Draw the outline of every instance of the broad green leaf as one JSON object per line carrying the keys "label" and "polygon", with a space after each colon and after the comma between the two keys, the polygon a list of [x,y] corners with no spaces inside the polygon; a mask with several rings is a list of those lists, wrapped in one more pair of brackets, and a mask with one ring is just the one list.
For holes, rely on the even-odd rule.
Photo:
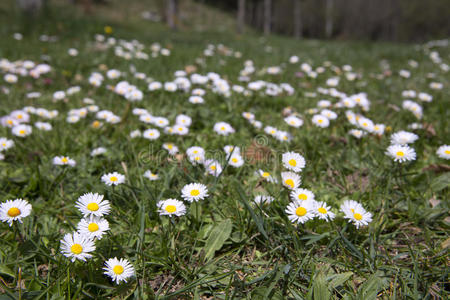
{"label": "broad green leaf", "polygon": [[206,242],[205,247],[205,258],[208,259],[212,258],[217,250],[221,249],[226,240],[230,237],[232,229],[232,223],[230,219],[226,219],[221,222],[213,228]]}
{"label": "broad green leaf", "polygon": [[434,192],[438,192],[446,188],[450,185],[450,172],[446,172],[448,173],[445,173],[436,178],[434,178],[430,185],[431,190]]}

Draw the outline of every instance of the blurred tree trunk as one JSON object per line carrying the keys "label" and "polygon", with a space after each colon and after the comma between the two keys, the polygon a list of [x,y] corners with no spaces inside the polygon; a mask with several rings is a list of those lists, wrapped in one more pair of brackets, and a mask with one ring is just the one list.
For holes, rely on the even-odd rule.
{"label": "blurred tree trunk", "polygon": [[272,1],[270,0],[264,0],[264,33],[265,35],[269,35],[271,30],[271,25],[272,7],[271,8]]}
{"label": "blurred tree trunk", "polygon": [[178,3],[178,0],[167,0],[166,3],[166,13],[167,25],[172,29],[176,29],[176,20],[178,8],[177,10]]}
{"label": "blurred tree trunk", "polygon": [[298,39],[300,39],[302,36],[302,29],[301,10],[301,0],[293,0],[294,2],[294,37]]}
{"label": "blurred tree trunk", "polygon": [[246,1],[244,0],[238,0],[238,5],[237,24],[237,30],[239,34],[242,34],[244,30],[245,18],[245,11]]}
{"label": "blurred tree trunk", "polygon": [[326,15],[325,34],[327,38],[330,38],[332,36],[333,30],[333,8],[334,0],[326,0]]}

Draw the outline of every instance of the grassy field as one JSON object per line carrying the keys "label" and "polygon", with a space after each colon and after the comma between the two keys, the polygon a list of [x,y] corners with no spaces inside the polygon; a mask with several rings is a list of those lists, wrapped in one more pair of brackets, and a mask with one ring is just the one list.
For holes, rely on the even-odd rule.
{"label": "grassy field", "polygon": [[[116,16],[112,7],[103,7],[89,17],[63,3],[51,8],[47,17],[33,21],[18,16],[8,1],[0,5],[0,115],[32,126],[32,133],[24,137],[14,135],[7,122],[0,129],[0,136],[15,142],[12,148],[0,152],[0,204],[20,197],[33,205],[30,215],[12,223],[0,222],[0,299],[344,299],[447,299],[449,292],[449,166],[447,160],[436,153],[440,146],[449,145],[449,74],[445,67],[450,61],[450,46],[304,40],[297,41],[280,37],[263,38],[255,34],[237,36],[214,23],[233,24],[230,18],[217,12],[208,31],[191,20],[176,33],[159,24],[141,20],[136,10]],[[83,215],[75,205],[80,196],[89,192],[101,194],[110,201],[109,230],[95,242],[96,249],[86,261],[72,260],[62,254],[64,234],[75,232]],[[297,152],[305,158],[300,187],[314,193],[316,201],[324,201],[336,215],[333,221],[315,218],[304,223],[290,222],[285,209],[292,201],[280,173],[287,171],[281,157],[285,152]],[[394,133],[402,130],[412,132],[419,138],[410,145],[417,155],[415,160],[401,163],[385,154]],[[193,118],[186,135],[170,134],[162,127],[140,121],[135,108],[145,108],[150,115],[167,118],[171,127],[179,114]],[[127,259],[135,270],[127,282],[116,283],[103,273],[104,261],[114,257]],[[358,229],[339,208],[348,198],[357,201],[372,215],[372,221]],[[207,158],[215,158],[224,169],[217,177],[204,172],[206,165],[191,163],[185,151],[192,146],[204,147]],[[177,70],[184,70],[192,85],[182,91],[148,90],[151,81],[172,82]],[[4,75],[22,72],[24,60],[51,65],[51,71],[34,78],[28,74],[31,68],[13,84]],[[185,185],[195,182],[205,184],[209,195],[198,202],[183,201],[181,191]],[[184,202],[186,213],[180,216],[161,215],[157,203],[170,197]],[[324,109],[320,100],[330,100],[329,109],[338,114],[325,129],[317,126],[311,120]],[[120,81],[127,81],[143,93],[142,101],[129,101],[115,91]],[[348,110],[387,127],[380,134],[348,119]],[[223,150],[226,145],[239,146],[244,165],[234,168]],[[114,186],[106,185],[100,178],[111,171],[125,175],[124,183]],[[155,140],[129,136],[135,129],[143,132],[150,128],[158,129],[161,135]],[[215,72],[224,81],[214,81],[211,74],[206,85],[193,82],[192,73],[204,75]],[[188,100],[196,87],[205,90],[204,104],[192,104]],[[235,132],[225,136],[212,130],[217,122],[228,122]],[[339,107],[349,99],[367,99],[371,106]],[[283,119],[293,114],[305,123],[299,128],[290,127]],[[82,112],[90,105],[112,112],[116,118],[100,119],[94,107]],[[75,166],[53,164],[56,156],[68,156],[76,162]],[[23,122],[12,115],[15,110],[27,110],[31,120]],[[271,195],[272,203],[257,204],[254,200],[257,195]],[[261,122],[262,128],[244,118],[243,112],[250,112]],[[162,147],[170,142],[180,150],[172,156]],[[91,80],[95,71],[105,79],[96,87]],[[120,79],[107,78],[107,70],[120,70]],[[269,172],[279,182],[270,182],[257,171]],[[36,122],[50,122],[52,130],[38,129]],[[42,118],[36,108],[59,112]],[[407,90],[432,95],[432,101],[414,94],[408,95]],[[104,146],[106,153],[92,157],[91,150]],[[263,129],[270,125],[282,134],[276,137]],[[417,103],[416,109],[404,109],[407,98]],[[250,82],[265,81],[261,90],[253,90]],[[241,85],[246,92],[227,90],[227,85]],[[160,178],[154,181],[144,176],[148,169]],[[359,139],[348,132],[359,128],[364,135]],[[279,90],[282,83],[288,83],[294,91]],[[409,78],[399,76],[400,70],[410,70]],[[81,90],[69,95],[68,88],[79,86]],[[247,60],[252,60],[254,72],[248,67],[244,70]],[[78,56],[68,55],[69,48],[77,49]],[[331,78],[340,80],[333,91]],[[67,91],[59,101],[56,91]],[[30,98],[30,92],[39,92],[38,98]],[[20,41],[13,35],[18,32],[24,34]],[[155,44],[171,52],[167,56]],[[289,59],[295,55],[300,59],[294,63]],[[250,81],[238,81],[245,74]],[[0,210],[0,218],[8,212]]]}

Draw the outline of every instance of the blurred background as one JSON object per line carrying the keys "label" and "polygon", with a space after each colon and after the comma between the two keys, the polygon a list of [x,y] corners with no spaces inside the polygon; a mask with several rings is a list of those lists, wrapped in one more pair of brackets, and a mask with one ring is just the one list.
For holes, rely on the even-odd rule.
{"label": "blurred background", "polygon": [[450,34],[450,0],[125,0],[0,0],[0,18],[11,18],[12,14],[15,20],[10,26],[17,26],[19,30],[28,30],[33,27],[32,22],[49,21],[52,17],[60,16],[62,8],[67,16],[88,15],[119,22],[136,20],[164,24],[175,30],[217,31],[233,31],[237,33],[251,33],[278,34],[298,38],[389,41],[404,42],[418,42],[433,39],[447,38]]}

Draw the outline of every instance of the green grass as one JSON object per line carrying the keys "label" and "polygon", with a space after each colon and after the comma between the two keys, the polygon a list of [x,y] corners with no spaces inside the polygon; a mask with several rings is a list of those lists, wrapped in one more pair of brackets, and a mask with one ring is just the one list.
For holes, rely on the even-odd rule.
{"label": "green grass", "polygon": [[[23,139],[12,136],[9,128],[0,127],[0,135],[15,140],[15,147],[5,152],[6,159],[0,162],[0,201],[24,197],[33,205],[33,214],[16,227],[0,223],[0,299],[78,299],[82,298],[191,299],[242,299],[431,299],[438,296],[448,298],[448,211],[449,181],[448,164],[434,153],[439,146],[450,143],[448,130],[449,76],[438,68],[419,46],[383,43],[298,41],[277,37],[263,38],[252,34],[241,36],[215,30],[201,32],[186,28],[172,33],[160,24],[147,23],[139,18],[122,19],[109,14],[86,16],[60,4],[50,10],[49,17],[37,19],[33,24],[25,22],[6,5],[0,6],[0,57],[13,61],[26,59],[41,62],[41,55],[48,55],[53,69],[46,77],[51,83],[25,77],[13,86],[0,81],[0,86],[8,86],[10,94],[0,93],[0,116],[27,106],[57,109],[60,115],[51,121],[54,130],[45,132],[33,128],[33,134]],[[196,64],[198,73],[217,72],[235,84],[246,59],[253,59],[256,69],[283,64],[282,75],[252,75],[252,80],[261,79],[278,83],[288,82],[297,89],[294,95],[278,97],[233,95],[226,99],[207,90],[204,106],[187,103],[188,93],[147,92],[147,84],[129,75],[125,78],[145,92],[144,101],[131,104],[105,87],[113,81],[106,80],[100,89],[89,86],[87,78],[102,65],[129,73],[130,65],[158,81],[172,80],[174,71]],[[391,127],[393,132],[403,130],[412,122],[424,123],[428,129],[417,130],[420,139],[413,144],[418,156],[417,161],[399,166],[383,153],[389,144],[389,132],[379,138],[369,135],[358,141],[347,133],[353,127],[346,121],[343,109],[334,109],[340,115],[326,130],[315,127],[306,111],[322,99],[335,100],[328,96],[306,97],[305,93],[324,87],[326,79],[337,75],[328,68],[317,79],[297,78],[298,66],[286,63],[293,54],[316,67],[327,61],[338,67],[349,63],[363,78],[354,82],[341,79],[338,89],[348,94],[366,92],[372,104],[365,116]],[[299,226],[290,223],[284,211],[290,201],[288,191],[280,185],[263,182],[253,174],[258,169],[281,172],[279,156],[286,151],[297,151],[305,157],[307,164],[302,173],[302,187],[312,190],[318,200],[327,202],[336,213],[344,198],[357,200],[375,216],[370,226],[357,229],[339,216],[331,223],[315,220]],[[94,257],[86,263],[72,263],[60,253],[60,241],[65,233],[74,231],[81,216],[73,204],[85,192],[98,192],[111,201],[113,209],[108,218],[111,230],[97,245]],[[220,151],[227,143],[249,149],[254,141],[260,142],[276,159],[247,164],[238,169],[227,167],[218,179],[204,174],[203,168],[192,166],[187,160],[175,161],[164,154],[155,156],[164,142],[174,142],[183,154],[189,146],[198,145],[210,151]],[[156,42],[172,50],[171,56],[129,61],[115,56],[113,50],[99,51],[92,46],[95,33],[102,33],[105,25],[112,25],[114,37],[129,40],[136,39],[147,47]],[[149,128],[130,113],[133,107],[146,108],[154,115],[167,117],[172,122],[177,114],[185,113],[194,119],[189,134],[183,137],[162,134],[158,140],[130,139],[129,131]],[[161,199],[180,198],[180,188],[191,182],[200,182],[208,186],[210,197],[196,204],[188,204],[186,216],[171,219],[157,215],[156,203]],[[69,109],[82,107],[85,96],[94,99],[100,108],[110,110],[123,119],[118,125],[106,124],[100,129],[92,129],[93,114],[73,125],[65,121]],[[136,277],[116,287],[101,271],[104,260],[114,256],[128,258],[136,270]],[[394,109],[402,104],[401,92],[408,88],[433,94],[433,103],[423,103],[424,117],[419,121],[408,111]],[[250,110],[264,123],[290,132],[295,136],[290,143],[281,143],[252,127],[240,114]],[[205,58],[204,66],[196,62],[208,44],[220,44],[243,53],[241,58],[219,55]],[[288,106],[302,115],[306,124],[294,131],[284,123],[282,112]],[[126,183],[114,188],[105,186],[100,180],[101,175],[114,170],[126,175]],[[83,91],[69,97],[69,102],[52,102],[52,93],[78,84]],[[218,121],[230,122],[237,132],[225,138],[215,134],[211,128]],[[76,167],[66,169],[51,165],[55,155],[67,155],[76,160]],[[261,208],[253,203],[253,196],[262,192],[275,196],[275,202]],[[380,80],[374,77],[383,72],[379,62],[384,59],[389,62],[393,75]],[[161,181],[150,181],[142,176],[146,169],[159,173]],[[106,156],[90,157],[90,150],[101,146],[108,149]],[[38,37],[43,33],[59,37],[56,43],[39,42]],[[449,47],[436,48],[445,63],[449,63]],[[445,89],[436,91],[428,88],[430,81],[442,82]],[[396,74],[403,68],[413,71],[410,80]],[[39,91],[43,95],[36,100],[25,98],[29,91]],[[67,55],[67,48],[76,47],[80,53],[76,58]],[[13,40],[12,34],[18,31],[25,33],[22,41]],[[419,68],[411,69],[406,63],[411,59],[419,61]],[[431,199],[441,201],[433,208]],[[32,123],[41,119],[32,115]],[[431,71],[436,78],[426,78]]]}

